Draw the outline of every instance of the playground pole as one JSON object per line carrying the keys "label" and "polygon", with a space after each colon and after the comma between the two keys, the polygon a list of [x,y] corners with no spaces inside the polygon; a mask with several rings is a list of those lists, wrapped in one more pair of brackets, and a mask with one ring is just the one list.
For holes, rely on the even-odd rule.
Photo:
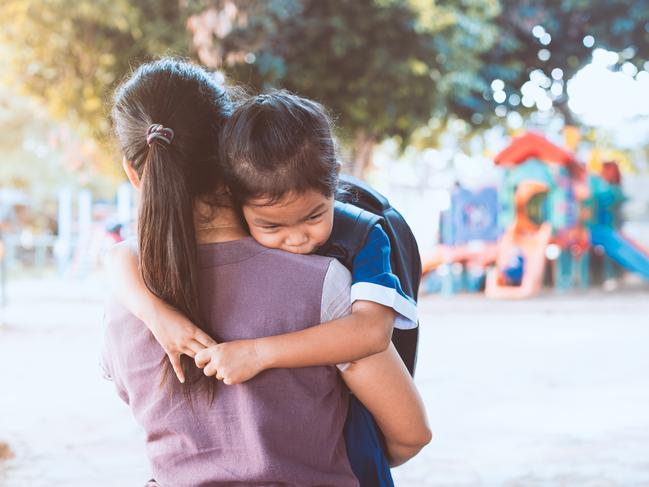
{"label": "playground pole", "polygon": [[1,234],[0,237],[0,308],[4,309],[7,303],[6,294],[6,271],[5,248],[4,241]]}
{"label": "playground pole", "polygon": [[78,222],[80,238],[84,238],[91,233],[92,217],[92,194],[90,190],[86,189],[80,191],[78,201],[79,206],[78,215]]}
{"label": "playground pole", "polygon": [[573,260],[570,251],[563,249],[555,262],[555,273],[554,277],[555,281],[555,290],[562,292],[569,290],[572,286],[574,272],[573,269]]}
{"label": "playground pole", "polygon": [[3,237],[0,232],[0,326],[2,326],[4,322],[4,315],[7,304],[6,279],[6,273],[7,269],[5,255],[5,246]]}
{"label": "playground pole", "polygon": [[585,251],[578,258],[577,263],[578,267],[579,285],[580,289],[587,289],[590,285],[590,257],[589,252]]}
{"label": "playground pole", "polygon": [[67,187],[60,190],[58,196],[58,237],[56,243],[56,255],[59,273],[63,274],[68,266],[71,253],[72,243],[72,192],[71,188]]}
{"label": "playground pole", "polygon": [[78,198],[78,214],[77,218],[78,226],[78,235],[76,253],[78,257],[77,263],[77,271],[83,276],[89,264],[88,253],[87,251],[91,241],[92,227],[92,194],[90,190],[85,189],[80,191]]}

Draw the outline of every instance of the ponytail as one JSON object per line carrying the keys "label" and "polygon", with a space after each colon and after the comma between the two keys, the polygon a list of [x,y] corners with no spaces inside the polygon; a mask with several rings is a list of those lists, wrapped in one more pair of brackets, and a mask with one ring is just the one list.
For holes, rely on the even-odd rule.
{"label": "ponytail", "polygon": [[198,295],[197,264],[197,244],[195,234],[193,211],[193,200],[190,195],[188,184],[181,171],[178,171],[179,161],[175,160],[172,151],[157,144],[151,144],[143,173],[138,225],[138,234],[141,271],[144,282],[153,293],[179,310],[199,326],[201,322]]}
{"label": "ponytail", "polygon": [[[231,112],[231,104],[223,88],[204,69],[186,62],[164,59],[140,66],[116,92],[112,115],[116,133],[123,154],[141,178],[141,189],[138,226],[141,274],[145,284],[151,292],[181,312],[205,331],[199,304],[198,267],[198,253],[194,220],[194,200],[215,191],[222,178],[220,166],[216,158],[219,146],[219,131]],[[188,357],[182,356],[187,381],[181,387],[191,402],[190,387],[202,378],[213,395],[215,381],[207,379]],[[171,364],[165,357],[162,381],[166,383],[173,372]]]}
{"label": "ponytail", "polygon": [[[178,168],[180,162],[169,148],[154,143],[150,145],[143,172],[139,209],[138,226],[138,238],[140,253],[140,270],[144,283],[150,291],[182,313],[198,327],[205,330],[199,307],[199,295],[197,255],[197,245],[194,226],[193,203],[186,178]],[[204,377],[189,357],[181,354],[181,363],[189,387]],[[163,386],[173,374],[173,368],[170,361],[165,357],[162,364],[163,370],[160,381]],[[191,395],[188,387],[182,386],[185,395],[191,405]],[[214,384],[209,384],[210,401],[214,393]]]}

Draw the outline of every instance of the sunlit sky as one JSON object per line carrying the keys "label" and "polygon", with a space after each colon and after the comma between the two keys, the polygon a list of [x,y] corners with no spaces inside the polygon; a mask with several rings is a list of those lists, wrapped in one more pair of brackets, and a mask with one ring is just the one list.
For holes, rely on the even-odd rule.
{"label": "sunlit sky", "polygon": [[[597,39],[587,34],[583,39],[584,47],[593,48],[592,61],[569,80],[565,80],[563,70],[559,68],[548,70],[537,69],[531,72],[529,80],[522,85],[519,93],[506,94],[504,81],[496,78],[491,84],[491,97],[499,104],[495,110],[496,114],[506,118],[508,127],[515,129],[522,128],[526,123],[515,107],[536,108],[540,116],[552,110],[553,102],[567,90],[569,107],[585,125],[601,129],[610,134],[617,145],[628,148],[637,147],[649,141],[649,62],[640,71],[631,63],[623,60],[633,58],[635,51],[633,47],[627,48],[620,54],[595,47]],[[550,46],[553,37],[540,25],[536,25],[531,32],[541,45],[538,54],[539,60],[552,64]],[[505,101],[514,109],[506,110]],[[545,125],[550,118],[541,117]],[[622,67],[614,69],[622,61]]]}
{"label": "sunlit sky", "polygon": [[637,117],[649,117],[649,72],[643,70],[638,73],[637,68],[629,62],[625,63],[620,71],[613,71],[608,68],[618,61],[618,54],[601,49],[594,49],[592,62],[578,72],[568,84],[569,106],[586,124],[609,128],[614,128]]}

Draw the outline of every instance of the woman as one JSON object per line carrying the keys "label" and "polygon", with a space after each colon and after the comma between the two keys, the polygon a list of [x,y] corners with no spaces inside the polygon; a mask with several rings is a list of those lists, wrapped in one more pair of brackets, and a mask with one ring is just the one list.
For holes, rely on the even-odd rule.
{"label": "woman", "polygon": [[[140,193],[139,238],[140,269],[146,285],[153,293],[185,314],[205,332],[196,343],[197,350],[211,344],[208,335],[227,341],[282,333],[349,313],[349,274],[334,259],[297,255],[265,249],[248,237],[224,191],[218,192],[221,171],[213,156],[217,151],[218,130],[231,109],[225,93],[199,67],[168,60],[142,66],[117,92],[113,116],[128,178]],[[123,399],[127,401],[147,433],[147,443],[154,473],[160,485],[358,485],[347,460],[342,434],[348,399],[334,367],[269,370],[243,385],[223,386],[202,377],[195,367],[185,366],[189,379],[183,386],[166,377],[160,386],[157,379],[162,362],[169,368],[165,355],[145,326],[114,299],[108,304],[105,365]],[[348,386],[372,412],[384,434],[391,463],[398,464],[416,453],[430,438],[423,407],[409,376],[392,347],[386,351],[353,364],[341,374]]]}

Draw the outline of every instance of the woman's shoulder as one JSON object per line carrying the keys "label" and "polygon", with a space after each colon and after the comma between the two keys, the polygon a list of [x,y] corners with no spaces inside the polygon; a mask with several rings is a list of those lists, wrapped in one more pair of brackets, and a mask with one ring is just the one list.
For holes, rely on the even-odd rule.
{"label": "woman's shoulder", "polygon": [[268,249],[267,255],[286,265],[299,269],[305,269],[305,271],[318,269],[323,272],[327,272],[332,262],[337,262],[334,258],[330,257],[313,254],[297,254],[278,249]]}

